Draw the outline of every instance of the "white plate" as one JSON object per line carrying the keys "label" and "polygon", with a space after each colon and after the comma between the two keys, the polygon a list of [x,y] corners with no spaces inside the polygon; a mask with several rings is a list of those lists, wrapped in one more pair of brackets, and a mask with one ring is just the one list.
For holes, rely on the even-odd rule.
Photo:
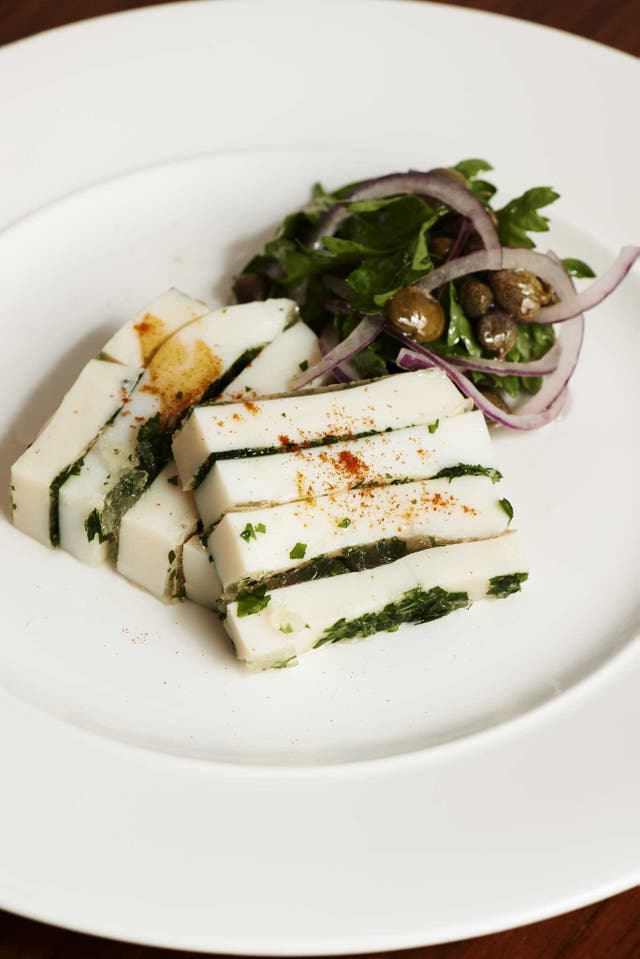
{"label": "white plate", "polygon": [[[89,570],[20,536],[2,514],[2,641],[0,645],[0,906],[77,928],[160,945],[238,953],[318,954],[386,949],[459,938],[536,919],[603,896],[638,881],[640,773],[633,756],[637,723],[639,551],[636,412],[638,274],[589,321],[586,346],[564,420],[531,436],[499,435],[499,454],[531,558],[531,578],[522,594],[433,624],[310,655],[298,669],[253,676],[235,662],[212,615],[189,605],[165,608],[106,569]],[[548,242],[603,269],[618,242],[634,240],[635,132],[620,91],[638,78],[633,59],[561,34],[512,21],[422,3],[289,4],[180,4],[85,23],[0,50],[0,172],[5,188],[0,216],[0,321],[3,331],[0,454],[3,476],[81,365],[131,312],[171,283],[214,302],[226,301],[230,276],[318,177],[328,185],[396,167],[425,167],[471,155],[489,156],[506,195],[538,183],[554,183],[563,193]]]}

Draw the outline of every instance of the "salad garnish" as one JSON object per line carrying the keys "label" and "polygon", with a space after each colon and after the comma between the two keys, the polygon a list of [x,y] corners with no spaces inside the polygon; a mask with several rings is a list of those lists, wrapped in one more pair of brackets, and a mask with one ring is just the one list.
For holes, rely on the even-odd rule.
{"label": "salad garnish", "polygon": [[[483,159],[467,159],[450,168],[394,173],[327,191],[316,183],[309,204],[287,216],[263,251],[248,263],[233,287],[239,300],[289,295],[298,302],[304,320],[319,334],[324,357],[295,376],[291,388],[299,388],[330,372],[339,383],[402,371],[440,366],[492,421],[526,431],[552,421],[564,407],[567,385],[575,369],[584,336],[584,312],[598,305],[619,286],[640,253],[638,246],[625,246],[610,269],[578,294],[572,280],[595,277],[590,265],[575,257],[560,259],[552,252],[537,252],[532,234],[549,231],[549,219],[541,212],[560,197],[550,186],[534,187],[496,209],[493,205],[496,187],[483,177],[493,167]],[[563,324],[558,336],[552,324]]]}

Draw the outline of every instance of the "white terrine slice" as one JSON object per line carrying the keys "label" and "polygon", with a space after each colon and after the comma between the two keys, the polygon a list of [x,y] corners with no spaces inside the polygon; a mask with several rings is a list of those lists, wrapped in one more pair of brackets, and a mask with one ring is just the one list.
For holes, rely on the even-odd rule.
{"label": "white terrine slice", "polygon": [[526,568],[520,555],[517,534],[511,533],[494,539],[439,547],[410,554],[387,566],[289,586],[267,593],[263,587],[256,593],[242,596],[228,606],[225,626],[234,644],[238,658],[255,670],[294,664],[301,654],[326,643],[367,636],[380,631],[393,631],[404,622],[425,622],[486,597],[501,598],[519,590],[522,581],[527,578]]}
{"label": "white terrine slice", "polygon": [[118,545],[117,569],[121,574],[160,598],[168,601],[185,596],[182,572],[182,552],[184,542],[198,526],[198,515],[193,495],[181,490],[177,484],[177,472],[172,460],[161,472],[142,496],[124,516],[121,523]]}
{"label": "white terrine slice", "polygon": [[258,350],[282,331],[296,315],[297,307],[290,300],[272,300],[224,308],[193,321],[174,334],[155,354],[125,406],[99,438],[85,459],[79,474],[72,476],[61,486],[59,504],[60,540],[62,547],[82,561],[92,564],[102,562],[107,556],[107,540],[117,538],[120,518],[137,500],[149,482],[169,460],[168,439],[172,426],[183,411],[212,389],[217,391],[217,385],[249,351]]}
{"label": "white terrine slice", "polygon": [[132,319],[120,328],[108,341],[103,348],[101,356],[107,359],[128,365],[145,367],[165,341],[174,333],[191,321],[209,313],[209,307],[201,301],[194,299],[174,288],[172,288],[155,299]]}
{"label": "white terrine slice", "polygon": [[303,321],[298,321],[274,339],[240,372],[219,397],[219,401],[245,400],[282,392],[288,389],[290,380],[303,368],[313,365],[321,356],[318,339],[311,329]]}
{"label": "white terrine slice", "polygon": [[206,531],[226,513],[255,506],[278,504],[324,495],[364,484],[382,484],[400,480],[429,478],[460,463],[496,466],[493,449],[483,413],[475,411],[437,421],[429,426],[410,427],[322,446],[255,457],[217,460],[195,492],[196,502]]}
{"label": "white terrine slice", "polygon": [[371,566],[397,558],[405,552],[439,544],[498,536],[507,530],[512,511],[497,491],[492,479],[485,475],[463,475],[452,479],[446,478],[354,489],[313,499],[226,514],[209,535],[208,546],[225,591],[249,581],[261,581],[288,570],[294,570],[299,577],[303,565],[311,579],[335,573],[327,559],[342,559],[348,568]]}
{"label": "white terrine slice", "polygon": [[185,591],[187,598],[198,604],[216,610],[222,591],[222,585],[210,555],[199,534],[195,534],[184,543],[182,557],[182,571]]}
{"label": "white terrine slice", "polygon": [[198,486],[215,460],[240,455],[251,455],[331,442],[336,440],[426,423],[465,412],[471,406],[440,369],[390,375],[373,381],[240,403],[197,405],[173,438],[173,451],[183,488]]}
{"label": "white terrine slice", "polygon": [[[193,562],[189,580],[183,567],[183,548],[185,541],[198,527],[198,517],[192,493],[177,488],[176,465],[172,461],[144,492],[136,504],[126,513],[120,526],[117,567],[119,572],[162,599],[168,600],[187,596],[194,600],[193,591],[202,596],[201,581],[211,582],[212,576],[219,582],[205,546],[196,538],[208,567],[207,576],[198,575],[198,564]],[[303,362],[312,363],[319,354],[318,342],[314,333],[302,323],[298,322],[280,334],[226,387],[221,396],[230,399],[236,395],[253,395],[250,382],[260,389],[275,391],[283,390]],[[209,594],[204,605],[214,606],[221,590]]]}
{"label": "white terrine slice", "polygon": [[21,530],[45,545],[58,545],[57,505],[58,490],[65,477],[71,470],[80,468],[79,462],[100,431],[122,406],[142,372],[141,369],[92,358],[86,365],[36,439],[14,464],[11,471],[11,499],[14,524]]}

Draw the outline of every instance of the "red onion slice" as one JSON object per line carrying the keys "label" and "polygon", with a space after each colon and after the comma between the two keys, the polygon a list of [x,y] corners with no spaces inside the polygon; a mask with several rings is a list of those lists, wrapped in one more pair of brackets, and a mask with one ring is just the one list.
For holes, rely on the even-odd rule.
{"label": "red onion slice", "polygon": [[473,400],[476,406],[489,418],[501,425],[524,431],[536,429],[552,421],[562,411],[566,398],[566,390],[562,390],[549,407],[539,412],[524,414],[519,411],[507,413],[494,404],[458,369],[436,354],[421,347],[419,353],[409,346],[401,349],[396,359],[396,364],[407,371],[436,367],[442,368],[462,393]]}
{"label": "red onion slice", "polygon": [[[518,409],[518,413],[523,415],[534,414],[551,406],[561,392],[565,390],[568,383],[576,368],[584,336],[585,322],[583,314],[579,314],[563,324],[558,336],[560,347],[560,358],[557,366],[553,373],[545,378],[539,391],[524,402]],[[561,262],[550,250],[546,259],[558,269],[555,284],[556,293],[563,299],[571,297],[575,294],[575,287],[572,280],[566,272]]]}
{"label": "red onion slice", "polygon": [[500,259],[496,266],[491,266],[493,255],[484,250],[478,251],[447,262],[434,270],[415,284],[426,291],[430,292],[450,281],[455,280],[473,273],[485,271],[491,269],[500,269],[503,265],[502,258],[507,249],[502,248]]}
{"label": "red onion slice", "polygon": [[579,293],[573,292],[571,296],[568,295],[555,305],[543,308],[534,321],[538,323],[547,323],[563,322],[591,309],[598,305],[612,293],[621,283],[637,259],[640,254],[640,247],[628,245],[622,248],[617,258],[607,272],[602,275],[586,289]]}
{"label": "red onion slice", "polygon": [[526,377],[545,376],[554,372],[557,367],[561,353],[560,343],[556,342],[542,357],[536,360],[526,363],[487,358],[479,358],[453,355],[447,357],[448,362],[461,369],[490,373],[498,375],[517,375]]}
{"label": "red onion slice", "polygon": [[[487,252],[491,253],[490,268],[497,269],[500,265],[500,241],[495,227],[489,215],[481,202],[466,186],[438,173],[413,171],[406,173],[394,173],[367,181],[350,191],[344,198],[344,203],[380,199],[405,194],[431,197],[470,220],[481,239]],[[309,237],[309,246],[316,248],[320,246],[323,237],[334,235],[344,220],[351,214],[343,204],[336,204],[322,217]]]}
{"label": "red onion slice", "polygon": [[349,360],[375,339],[384,326],[385,318],[381,315],[365,316],[349,335],[328,352],[316,363],[292,378],[290,382],[290,389],[296,390],[306,385],[314,379],[332,370]]}
{"label": "red onion slice", "polygon": [[[502,425],[521,430],[531,430],[550,423],[561,411],[565,403],[568,383],[576,367],[584,334],[584,317],[580,314],[564,324],[559,338],[560,356],[555,370],[544,379],[540,390],[511,413],[507,414],[489,401],[465,375],[451,363],[400,334],[388,332],[408,349],[399,353],[396,363],[403,368],[417,368],[416,364],[422,360],[426,360],[425,366],[438,366],[444,370],[463,393],[472,399],[475,403],[489,418]],[[526,261],[537,265],[523,267],[537,272],[540,260],[545,261],[544,266],[546,274],[543,279],[553,275],[553,283],[558,294],[564,298],[573,296],[575,291],[573,283],[556,256],[551,252],[547,255],[526,251],[504,249],[504,253],[527,253]],[[513,269],[512,260],[509,256],[509,267]],[[414,357],[408,357],[406,353],[412,353]]]}

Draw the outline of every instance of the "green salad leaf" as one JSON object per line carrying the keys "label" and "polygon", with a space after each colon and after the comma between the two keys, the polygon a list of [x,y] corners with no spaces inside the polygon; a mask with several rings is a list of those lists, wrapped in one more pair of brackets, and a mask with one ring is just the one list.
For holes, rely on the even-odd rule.
{"label": "green salad leaf", "polygon": [[562,260],[564,266],[570,276],[578,278],[594,278],[595,274],[591,267],[583,261],[575,258],[567,258]]}
{"label": "green salad leaf", "polygon": [[537,211],[555,202],[559,198],[559,194],[550,187],[536,187],[528,190],[519,197],[512,200],[502,208],[496,211],[498,222],[498,232],[502,245],[507,246],[533,248],[535,244],[528,235],[529,232],[547,232],[549,220]]}
{"label": "green salad leaf", "polygon": [[[305,322],[320,334],[332,323],[341,341],[357,326],[363,315],[380,314],[397,291],[420,281],[445,260],[460,229],[460,216],[424,196],[404,195],[357,201],[347,199],[354,184],[347,184],[331,191],[316,183],[307,204],[286,216],[265,248],[246,265],[244,272],[258,274],[268,297],[295,297]],[[494,209],[496,186],[484,178],[493,170],[490,161],[474,157],[461,160],[452,169],[463,176],[470,191],[480,199],[495,220],[501,243],[506,246],[534,248],[533,235],[549,230],[549,219],[542,211],[559,198],[557,192],[549,186],[536,186]],[[475,320],[465,314],[458,295],[459,285],[455,280],[436,293],[445,314],[445,332],[428,347],[442,355],[489,357],[477,338]],[[396,372],[397,343],[384,329],[374,340],[350,361],[361,378],[375,378]],[[542,358],[556,340],[552,325],[519,323],[516,344],[506,357],[509,362],[522,363]],[[535,393],[543,383],[540,377],[505,376],[473,371],[467,375],[481,388],[496,390],[514,398],[524,393]],[[333,236],[324,236],[312,247],[308,240],[324,214],[339,202],[348,212]],[[593,271],[580,259],[565,259],[563,263],[571,277],[593,277]]]}

